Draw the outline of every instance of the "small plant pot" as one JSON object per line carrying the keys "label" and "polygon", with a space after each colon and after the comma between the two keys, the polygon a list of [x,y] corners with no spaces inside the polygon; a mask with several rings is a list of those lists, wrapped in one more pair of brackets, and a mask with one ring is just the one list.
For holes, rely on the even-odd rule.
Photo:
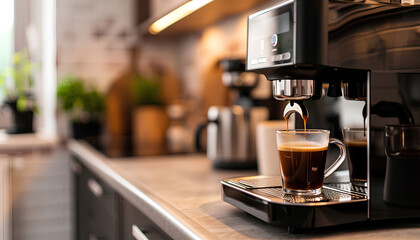
{"label": "small plant pot", "polygon": [[13,116],[12,115],[14,125],[7,131],[10,134],[16,134],[33,133],[33,118],[34,114],[33,111],[29,110],[23,111],[18,111],[17,107],[17,103],[18,102],[15,101],[11,102],[5,102],[5,103],[10,109]]}
{"label": "small plant pot", "polygon": [[101,133],[101,123],[98,121],[90,121],[86,123],[78,122],[73,121],[72,124],[73,138],[78,139],[83,139],[90,138],[99,137]]}

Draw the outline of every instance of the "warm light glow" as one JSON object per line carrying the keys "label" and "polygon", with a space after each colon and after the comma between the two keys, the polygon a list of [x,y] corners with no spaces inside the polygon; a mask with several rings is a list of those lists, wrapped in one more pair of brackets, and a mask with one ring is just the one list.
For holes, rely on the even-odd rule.
{"label": "warm light glow", "polygon": [[163,30],[174,23],[187,16],[200,8],[213,1],[214,0],[191,0],[163,17],[158,20],[152,24],[149,28],[149,32],[152,34],[156,34]]}
{"label": "warm light glow", "polygon": [[402,149],[406,148],[405,147],[405,133],[406,132],[402,131]]}

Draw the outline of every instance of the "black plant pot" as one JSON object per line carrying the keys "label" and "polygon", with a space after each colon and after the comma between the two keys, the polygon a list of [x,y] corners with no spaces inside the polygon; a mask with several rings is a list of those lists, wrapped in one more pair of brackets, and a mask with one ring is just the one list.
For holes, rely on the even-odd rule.
{"label": "black plant pot", "polygon": [[7,130],[9,134],[18,134],[29,133],[33,133],[33,118],[34,114],[32,110],[19,111],[17,108],[17,103],[18,102],[15,101],[11,102],[5,102],[5,103],[11,110],[13,117],[14,126]]}
{"label": "black plant pot", "polygon": [[99,136],[101,132],[101,123],[98,121],[90,121],[86,123],[78,122],[73,122],[72,121],[73,138],[78,139],[82,139],[95,137],[99,137]]}
{"label": "black plant pot", "polygon": [[98,121],[90,121],[86,123],[78,122],[72,122],[73,138],[77,139],[81,139],[85,141],[91,145],[96,148],[101,148],[102,144],[101,143],[101,138],[100,138],[102,126],[100,122]]}

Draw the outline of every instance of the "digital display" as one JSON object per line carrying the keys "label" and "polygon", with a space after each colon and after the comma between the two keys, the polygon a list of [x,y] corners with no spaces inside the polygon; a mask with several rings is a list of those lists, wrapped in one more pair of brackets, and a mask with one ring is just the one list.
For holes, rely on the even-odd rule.
{"label": "digital display", "polygon": [[265,38],[270,36],[273,34],[279,34],[284,33],[290,31],[290,16],[289,12],[287,12],[276,16],[259,20],[260,21],[255,21],[251,26],[251,31],[252,35],[251,39],[254,40]]}
{"label": "digital display", "polygon": [[[294,4],[288,4],[283,6],[254,14],[249,17],[248,22],[247,64],[247,69],[252,70],[263,69],[268,67],[288,65],[292,64],[294,60],[294,39],[293,14]],[[294,1],[290,1],[290,3],[294,3]]]}

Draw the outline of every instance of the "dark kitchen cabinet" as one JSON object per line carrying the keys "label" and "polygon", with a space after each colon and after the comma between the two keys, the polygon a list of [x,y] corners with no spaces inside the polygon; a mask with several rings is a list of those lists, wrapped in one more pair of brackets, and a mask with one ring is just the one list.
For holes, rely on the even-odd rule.
{"label": "dark kitchen cabinet", "polygon": [[125,200],[122,200],[121,203],[122,209],[121,207],[122,213],[122,239],[127,240],[143,240],[147,239],[152,240],[162,240],[171,239],[170,237],[146,216],[134,207],[132,204]]}
{"label": "dark kitchen cabinet", "polygon": [[75,207],[75,239],[80,240],[109,240],[120,239],[119,234],[119,226],[120,222],[119,209],[119,205],[120,197],[114,190],[91,172],[78,161],[74,159],[73,164],[73,172]]}
{"label": "dark kitchen cabinet", "polygon": [[85,177],[84,171],[86,171],[78,161],[74,159],[71,163],[72,173],[73,190],[74,212],[74,239],[86,240],[88,239],[87,216],[87,205],[84,200],[86,197],[87,191],[87,187],[82,184]]}
{"label": "dark kitchen cabinet", "polygon": [[164,240],[171,239],[162,229],[134,206],[126,200],[121,197],[118,193],[81,163],[76,157],[73,157],[72,165],[73,175],[75,211],[75,229],[74,238],[77,240],[112,240],[116,239],[129,240]]}

